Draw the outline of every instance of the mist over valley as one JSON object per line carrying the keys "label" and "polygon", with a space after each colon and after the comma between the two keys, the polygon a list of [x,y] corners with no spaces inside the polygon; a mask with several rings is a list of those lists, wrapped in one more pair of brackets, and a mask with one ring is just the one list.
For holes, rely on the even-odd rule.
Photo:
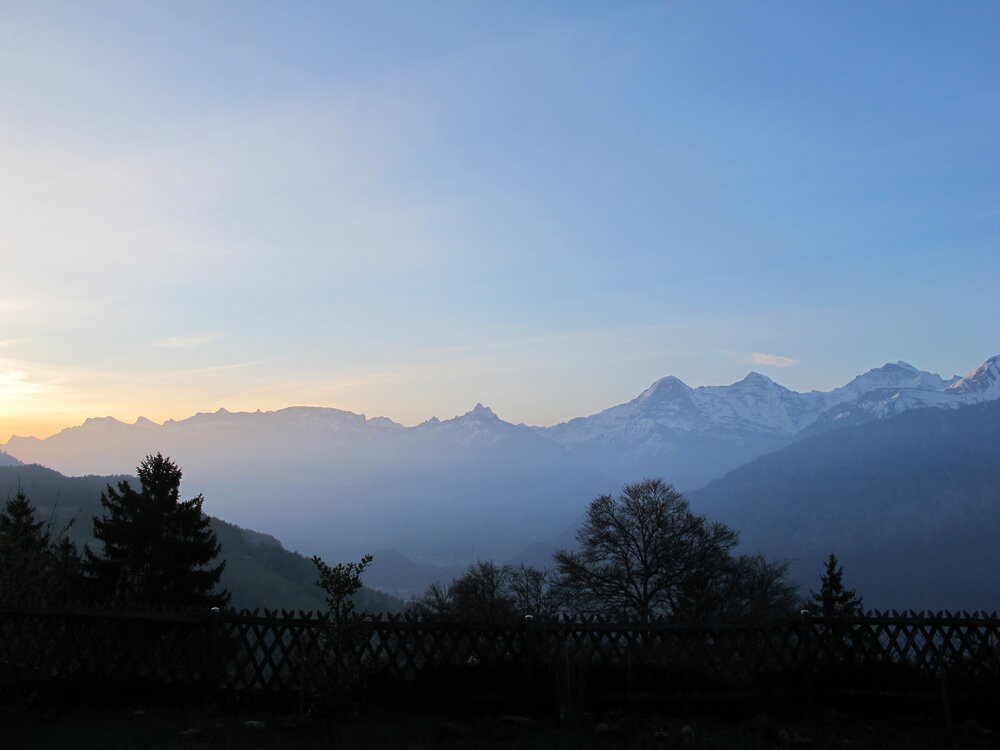
{"label": "mist over valley", "polygon": [[481,404],[459,417],[406,427],[383,417],[371,418],[331,408],[293,407],[272,412],[234,413],[223,410],[159,424],[141,418],[132,424],[97,417],[45,439],[14,437],[0,447],[10,486],[20,470],[15,463],[40,464],[67,475],[128,475],[142,456],[159,451],[184,469],[184,492],[204,494],[206,511],[226,522],[272,535],[291,550],[336,561],[379,551],[369,575],[372,585],[404,597],[420,592],[433,580],[448,580],[476,559],[542,564],[556,547],[573,545],[573,530],[590,500],[643,477],[662,477],[686,493],[695,510],[739,530],[746,550],[793,560],[793,579],[812,585],[821,559],[833,550],[845,560],[871,605],[989,607],[1000,593],[983,575],[963,573],[995,564],[986,532],[1000,521],[995,456],[1000,422],[1000,357],[993,357],[967,376],[943,378],[898,361],[870,370],[831,392],[796,393],[755,372],[729,386],[689,387],[674,377],[663,378],[626,403],[548,428],[510,424]]}

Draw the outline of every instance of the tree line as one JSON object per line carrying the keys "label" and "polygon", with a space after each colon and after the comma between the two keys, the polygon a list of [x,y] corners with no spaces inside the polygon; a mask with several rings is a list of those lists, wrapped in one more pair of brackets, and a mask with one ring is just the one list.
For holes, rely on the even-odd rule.
{"label": "tree line", "polygon": [[[604,494],[591,502],[577,536],[577,549],[557,551],[550,570],[477,561],[449,585],[435,584],[409,605],[410,612],[430,620],[458,620],[496,623],[531,616],[594,616],[628,622],[663,620],[685,623],[758,621],[788,615],[805,606],[828,616],[860,612],[862,599],[842,584],[842,568],[831,554],[818,591],[801,601],[797,586],[785,579],[789,562],[733,553],[740,536],[733,529],[694,513],[682,496],[661,478],[627,484],[617,498]],[[149,455],[137,466],[138,490],[126,480],[106,487],[100,498],[104,516],[92,518],[94,543],[79,551],[62,530],[37,519],[31,501],[20,491],[0,510],[0,607],[103,606],[138,609],[223,607],[229,605],[230,594],[218,587],[226,562],[216,562],[222,549],[202,510],[203,496],[180,500],[181,469],[167,457]],[[317,556],[312,559],[333,620],[342,624],[365,618],[354,610],[353,597],[361,589],[361,577],[372,558],[367,554],[361,561],[330,566]]]}
{"label": "tree line", "polygon": [[552,569],[498,564],[479,560],[448,585],[434,584],[408,606],[411,613],[427,619],[497,622],[525,616],[592,616],[623,622],[648,623],[655,620],[687,624],[753,622],[793,615],[804,609],[829,617],[861,612],[863,600],[842,583],[842,568],[834,555],[828,557],[819,592],[810,590],[809,598],[801,599],[796,585],[786,579],[789,561],[771,561],[760,555],[733,554],[740,538],[737,531],[693,512],[682,496],[661,478],[627,484],[617,498],[604,494],[590,503],[586,518],[576,534],[577,549],[556,551]]}

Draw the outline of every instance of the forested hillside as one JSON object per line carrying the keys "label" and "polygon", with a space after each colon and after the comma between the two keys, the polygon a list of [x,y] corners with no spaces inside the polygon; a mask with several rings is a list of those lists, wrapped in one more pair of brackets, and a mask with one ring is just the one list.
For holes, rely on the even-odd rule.
{"label": "forested hillside", "polygon": [[[315,584],[317,573],[311,559],[285,549],[275,537],[212,518],[211,525],[222,547],[221,557],[227,561],[221,584],[232,593],[232,606],[239,608],[276,608],[310,610],[324,610],[323,593]],[[101,515],[100,494],[109,485],[123,480],[136,481],[128,476],[97,476],[67,477],[39,465],[0,466],[0,501],[13,497],[20,487],[36,507],[39,519],[49,522],[55,531],[65,529],[68,536],[80,546],[92,541],[92,517]],[[402,602],[381,592],[365,589],[358,596],[359,607],[378,612],[400,610]],[[206,497],[206,505],[211,505],[211,499]],[[192,490],[185,495],[198,494]]]}
{"label": "forested hillside", "polygon": [[845,565],[849,584],[865,595],[866,605],[879,607],[995,609],[1000,601],[1000,547],[996,542],[1000,513],[1000,404],[993,402],[950,410],[929,408],[909,411],[896,417],[811,437],[753,461],[688,496],[694,509],[740,529],[744,550],[793,559],[792,578],[812,585],[825,555],[835,552]]}

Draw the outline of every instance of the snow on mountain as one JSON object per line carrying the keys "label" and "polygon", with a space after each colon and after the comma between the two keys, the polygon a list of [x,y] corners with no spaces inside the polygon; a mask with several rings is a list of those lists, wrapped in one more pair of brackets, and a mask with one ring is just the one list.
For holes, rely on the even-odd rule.
{"label": "snow on mountain", "polygon": [[509,450],[516,455],[529,451],[538,456],[547,456],[549,460],[560,461],[564,459],[565,449],[541,435],[533,428],[523,425],[516,425],[499,418],[490,408],[478,403],[472,410],[450,419],[443,420],[432,418],[412,428],[403,428],[406,433],[403,437],[411,455],[425,456],[431,451],[456,458],[464,456],[468,457],[483,451],[490,451],[493,458],[497,460]]}
{"label": "snow on mountain", "polygon": [[[23,462],[37,462],[68,474],[128,474],[146,453],[162,452],[178,462],[192,486],[212,497],[216,514],[243,525],[280,531],[283,538],[317,546],[334,539],[351,554],[361,538],[414,555],[427,554],[438,542],[439,526],[463,517],[465,526],[453,526],[452,558],[513,544],[519,529],[538,530],[543,513],[549,526],[572,522],[561,515],[567,507],[578,514],[581,503],[626,481],[661,475],[682,490],[694,489],[759,456],[781,448],[809,433],[888,417],[913,408],[957,406],[1000,398],[1000,357],[994,357],[964,378],[947,380],[903,362],[887,363],[827,392],[798,393],[756,372],[731,385],[691,387],[672,375],[656,381],[631,401],[547,428],[510,424],[481,403],[461,416],[443,420],[434,418],[414,427],[333,408],[296,407],[266,412],[230,412],[224,409],[161,424],[142,418],[130,425],[110,417],[92,419],[43,440],[15,437],[0,448]],[[289,496],[296,498],[296,517],[289,517],[284,506]],[[315,521],[321,517],[342,525],[333,531]],[[504,525],[506,536],[500,540],[495,524]]]}
{"label": "snow on mountain", "polygon": [[785,388],[755,371],[733,385],[690,387],[675,377],[664,378],[651,385],[636,398],[593,415],[538,430],[570,450],[586,453],[593,459],[614,451],[613,463],[626,472],[659,471],[681,485],[692,486],[718,476],[742,462],[792,441],[800,433],[888,417],[912,408],[954,407],[1000,397],[1000,357],[994,357],[964,379],[945,379],[936,374],[922,371],[903,361],[889,363],[862,374],[832,391],[800,393]]}
{"label": "snow on mountain", "polygon": [[674,432],[709,434],[724,432],[757,432],[775,434],[794,432],[810,422],[811,409],[805,404],[811,397],[793,392],[758,373],[751,373],[742,380],[729,386],[701,386],[693,389],[672,375],[657,381],[631,401],[611,408],[589,417],[581,418],[540,430],[565,446],[570,447],[598,439],[608,442],[630,442],[661,437],[664,429]]}
{"label": "snow on mountain", "polygon": [[858,376],[846,384],[826,394],[823,400],[824,406],[828,407],[838,403],[852,401],[869,392],[887,389],[914,389],[930,391],[942,391],[956,379],[947,381],[936,374],[918,370],[906,362],[898,361],[894,363],[888,363]]}
{"label": "snow on mountain", "polygon": [[831,426],[844,426],[893,416],[915,408],[954,408],[1000,398],[1000,355],[991,358],[964,378],[954,377],[947,381],[934,374],[922,372],[903,362],[870,371],[830,394],[838,397],[849,396],[838,401],[819,414],[809,432],[823,431]]}
{"label": "snow on mountain", "polygon": [[[984,384],[993,372],[990,388],[1000,388],[1000,358],[995,358],[969,376],[957,382],[946,380],[935,374],[918,370],[905,362],[888,363],[858,376],[845,385],[828,392],[813,391],[806,393],[791,391],[759,373],[751,372],[744,379],[727,386],[702,386],[691,388],[675,377],[667,377],[656,382],[631,401],[584,418],[579,418],[545,429],[553,438],[567,446],[581,443],[603,434],[637,438],[655,432],[654,427],[700,433],[747,432],[791,434],[806,428],[833,406],[857,401],[870,394],[879,394],[877,401],[903,396],[898,405],[936,405],[946,403],[948,396],[915,394],[959,393],[962,388],[972,389],[971,381]],[[982,386],[976,385],[976,393],[993,393]]]}
{"label": "snow on mountain", "polygon": [[989,359],[974,371],[950,385],[946,390],[950,393],[960,394],[971,401],[976,402],[992,400],[1000,398],[1000,354]]}

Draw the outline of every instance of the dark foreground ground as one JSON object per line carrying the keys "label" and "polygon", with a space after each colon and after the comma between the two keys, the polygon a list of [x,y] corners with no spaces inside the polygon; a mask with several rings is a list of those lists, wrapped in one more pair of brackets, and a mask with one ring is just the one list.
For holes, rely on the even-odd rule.
{"label": "dark foreground ground", "polygon": [[702,709],[685,716],[664,716],[651,712],[631,717],[623,713],[577,716],[573,721],[541,720],[513,715],[477,715],[441,713],[436,716],[373,714],[338,719],[276,715],[261,710],[172,707],[65,705],[58,708],[11,704],[0,707],[0,746],[7,750],[163,748],[202,750],[229,748],[305,749],[322,748],[414,750],[449,747],[458,750],[490,750],[496,748],[552,749],[683,748],[795,748],[836,749],[858,748],[916,750],[935,748],[1000,748],[1000,705],[993,720],[958,719],[950,733],[940,712],[929,706],[911,713],[894,710],[891,716],[871,709],[796,711],[775,710],[719,715]]}

